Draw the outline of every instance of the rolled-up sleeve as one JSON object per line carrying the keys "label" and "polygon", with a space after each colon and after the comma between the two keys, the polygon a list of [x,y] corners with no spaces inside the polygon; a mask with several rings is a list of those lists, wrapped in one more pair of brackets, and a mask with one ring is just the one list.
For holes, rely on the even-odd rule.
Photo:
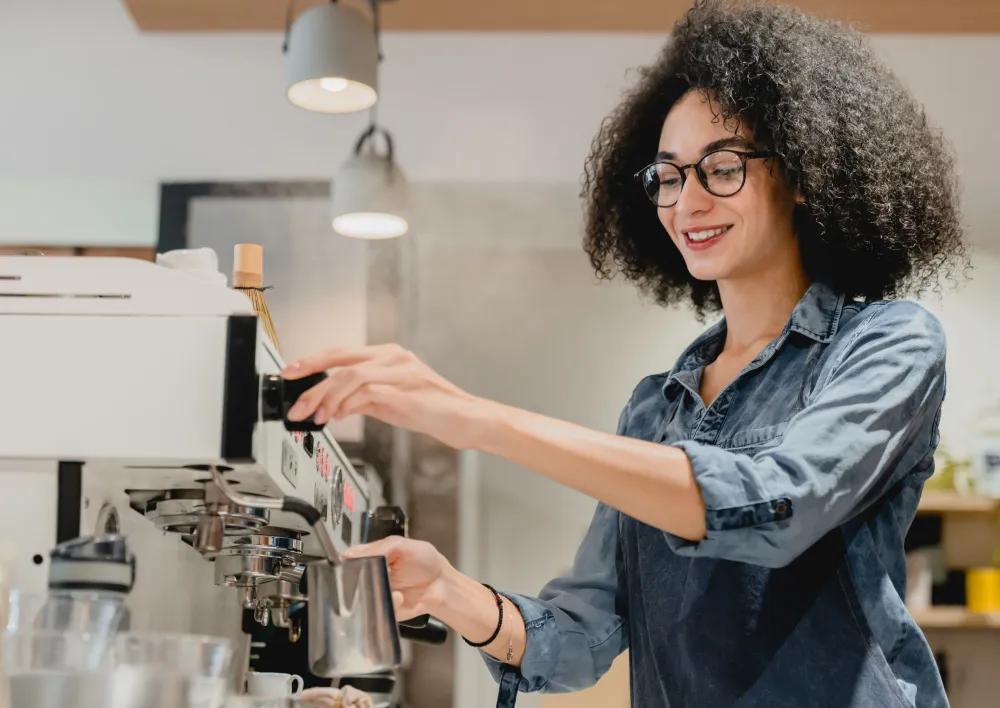
{"label": "rolled-up sleeve", "polygon": [[[503,593],[518,607],[525,623],[527,643],[520,667],[521,678],[519,690],[558,692],[578,690],[594,684],[608,669],[615,658],[627,645],[626,612],[622,581],[623,573],[619,533],[618,512],[599,503],[586,535],[578,550],[571,570],[565,575],[550,581],[536,598],[510,593]],[[484,659],[494,677],[499,680],[502,664],[483,652]]]}
{"label": "rolled-up sleeve", "polygon": [[785,566],[832,529],[861,513],[878,499],[882,493],[928,456],[936,442],[937,426],[945,388],[945,337],[938,321],[918,304],[901,301],[870,306],[862,315],[865,319],[834,355],[828,372],[824,372],[808,404],[789,421],[780,443],[750,456],[695,441],[674,442],[689,458],[706,507],[707,537],[694,543],[665,532],[669,544],[678,554],[719,558],[772,567]]}

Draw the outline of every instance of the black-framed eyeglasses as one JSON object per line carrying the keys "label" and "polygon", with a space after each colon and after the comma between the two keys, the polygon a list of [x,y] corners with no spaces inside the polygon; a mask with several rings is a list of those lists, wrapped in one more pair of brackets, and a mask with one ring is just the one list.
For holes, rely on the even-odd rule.
{"label": "black-framed eyeglasses", "polygon": [[767,151],[744,152],[726,149],[720,149],[708,153],[695,163],[680,165],[667,161],[657,161],[639,170],[634,176],[639,183],[647,197],[658,207],[673,207],[679,199],[686,179],[687,169],[694,168],[700,183],[711,194],[721,197],[733,196],[743,188],[746,180],[746,162],[751,159],[774,157],[774,153]]}

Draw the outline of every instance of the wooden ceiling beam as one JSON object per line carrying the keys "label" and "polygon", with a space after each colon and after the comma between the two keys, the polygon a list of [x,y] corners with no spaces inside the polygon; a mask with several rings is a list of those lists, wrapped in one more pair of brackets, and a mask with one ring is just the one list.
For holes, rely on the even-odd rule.
{"label": "wooden ceiling beam", "polygon": [[[393,0],[382,5],[384,28],[391,31],[428,31],[667,32],[690,4],[690,0],[508,0],[499,3],[481,0]],[[811,12],[854,22],[865,31],[886,33],[1000,33],[1000,2],[994,0],[789,0],[793,4]],[[151,32],[279,31],[284,29],[288,0],[122,0],[139,28]],[[326,0],[295,0],[296,12]]]}

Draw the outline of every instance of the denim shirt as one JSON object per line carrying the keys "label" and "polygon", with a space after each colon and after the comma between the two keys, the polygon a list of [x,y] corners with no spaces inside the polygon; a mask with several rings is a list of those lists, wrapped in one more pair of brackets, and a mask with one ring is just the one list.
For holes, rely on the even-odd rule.
{"label": "denim shirt", "polygon": [[502,705],[513,705],[517,691],[574,691],[594,684],[621,651],[630,649],[631,705],[638,708],[775,707],[829,706],[839,708],[948,706],[930,647],[905,606],[904,536],[914,516],[924,481],[931,475],[945,384],[945,339],[939,322],[919,305],[906,301],[852,302],[822,283],[814,283],[795,307],[784,330],[706,407],[699,394],[702,369],[720,353],[727,329],[723,319],[685,349],[672,371],[643,378],[621,415],[618,434],[680,447],[689,458],[706,507],[707,536],[694,543],[640,522],[600,503],[569,573],[546,584],[537,598],[509,593],[525,620],[528,641],[519,671],[485,656],[490,671],[501,681]]}

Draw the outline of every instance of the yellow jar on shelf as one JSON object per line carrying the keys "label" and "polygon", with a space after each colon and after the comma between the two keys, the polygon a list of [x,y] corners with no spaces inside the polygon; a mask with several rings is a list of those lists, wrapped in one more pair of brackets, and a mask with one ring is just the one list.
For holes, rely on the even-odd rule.
{"label": "yellow jar on shelf", "polygon": [[966,571],[966,605],[970,612],[1000,612],[1000,568],[973,568]]}

